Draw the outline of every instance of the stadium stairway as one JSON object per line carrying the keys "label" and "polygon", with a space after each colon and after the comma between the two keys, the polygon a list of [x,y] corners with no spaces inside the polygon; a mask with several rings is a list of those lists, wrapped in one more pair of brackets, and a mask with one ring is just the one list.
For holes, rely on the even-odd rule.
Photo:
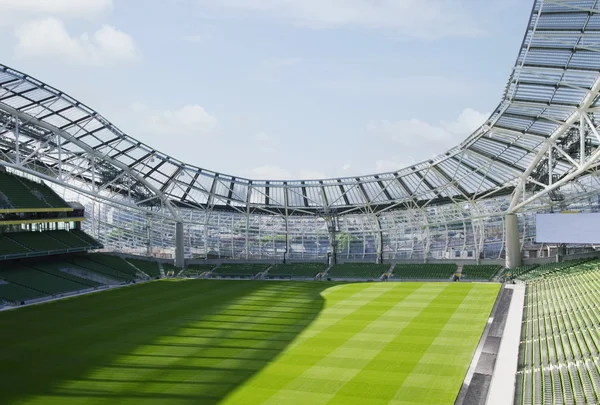
{"label": "stadium stairway", "polygon": [[158,263],[160,276],[162,278],[166,278],[166,275],[164,270],[163,263],[160,262]]}
{"label": "stadium stairway", "polygon": [[380,280],[383,281],[387,281],[392,274],[395,266],[395,264],[391,264],[388,270],[381,275]]}
{"label": "stadium stairway", "polygon": [[130,266],[136,270],[136,272],[143,276],[141,278],[147,280],[153,279],[152,278],[152,277],[141,269],[141,268],[132,263],[128,260],[125,261],[130,265]]}

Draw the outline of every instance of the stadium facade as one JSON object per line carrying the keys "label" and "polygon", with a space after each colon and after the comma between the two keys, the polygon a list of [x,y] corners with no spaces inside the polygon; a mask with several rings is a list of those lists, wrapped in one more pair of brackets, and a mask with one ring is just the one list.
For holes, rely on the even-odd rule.
{"label": "stadium facade", "polygon": [[600,156],[600,136],[596,114],[600,109],[600,16],[597,1],[537,0],[501,101],[486,122],[459,145],[430,160],[393,172],[353,177],[316,180],[255,180],[219,173],[179,161],[127,135],[93,109],[45,83],[0,64],[0,167],[50,183],[66,200],[81,202],[87,215],[84,229],[104,244],[106,250],[174,259],[180,267],[186,258],[258,260],[354,260],[377,261],[447,259],[505,259],[508,268],[520,264],[522,248],[535,245],[535,213],[574,209],[584,211],[599,211],[600,181],[597,170]]}

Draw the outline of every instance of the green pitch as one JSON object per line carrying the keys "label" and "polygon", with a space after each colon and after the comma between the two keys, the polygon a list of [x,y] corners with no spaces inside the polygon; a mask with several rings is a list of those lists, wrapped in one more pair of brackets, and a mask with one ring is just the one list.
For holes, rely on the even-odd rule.
{"label": "green pitch", "polygon": [[151,405],[204,404],[350,405],[453,404],[499,288],[498,284],[440,283],[372,283],[340,284],[317,282],[195,281],[160,281],[0,313],[0,404],[147,404]]}

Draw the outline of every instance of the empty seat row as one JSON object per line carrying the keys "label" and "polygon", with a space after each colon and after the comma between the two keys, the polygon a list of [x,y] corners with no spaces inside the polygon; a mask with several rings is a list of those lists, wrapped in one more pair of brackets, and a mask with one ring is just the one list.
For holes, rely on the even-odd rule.
{"label": "empty seat row", "polygon": [[153,278],[160,278],[160,271],[158,263],[153,261],[139,259],[129,258],[125,260],[130,263],[137,268],[149,276]]}
{"label": "empty seat row", "polygon": [[343,264],[338,264],[331,267],[327,274],[327,278],[341,278],[364,279],[379,279],[384,273],[390,269],[390,264],[356,263],[345,263]]}
{"label": "empty seat row", "polygon": [[516,381],[515,403],[524,404],[558,403],[567,404],[587,404],[600,403],[600,308],[598,304],[600,297],[600,261],[588,261],[584,262],[548,265],[535,279],[531,270],[527,272],[526,299]]}
{"label": "empty seat row", "polygon": [[227,264],[222,264],[213,270],[212,274],[217,276],[238,277],[250,277],[255,276],[259,273],[264,272],[269,266],[269,264],[258,264],[236,263],[225,263]]}
{"label": "empty seat row", "polygon": [[267,275],[271,278],[279,278],[283,277],[290,278],[314,278],[317,274],[326,270],[326,265],[322,263],[293,263],[291,264],[276,264],[269,268]]}
{"label": "empty seat row", "polygon": [[461,278],[469,280],[490,280],[495,275],[502,269],[502,265],[464,265],[462,269]]}
{"label": "empty seat row", "polygon": [[0,171],[0,192],[3,196],[2,200],[9,204],[3,204],[3,208],[18,209],[38,209],[61,208],[70,208],[70,206],[49,187],[43,183],[35,182],[26,178]]}
{"label": "empty seat row", "polygon": [[392,274],[392,278],[401,279],[430,279],[449,280],[457,271],[457,264],[403,264],[397,263],[393,269]]}
{"label": "empty seat row", "polygon": [[40,253],[58,253],[74,249],[87,250],[101,247],[101,244],[81,231],[77,231],[55,230],[57,231],[29,232],[8,232],[0,235],[0,256],[25,256]]}

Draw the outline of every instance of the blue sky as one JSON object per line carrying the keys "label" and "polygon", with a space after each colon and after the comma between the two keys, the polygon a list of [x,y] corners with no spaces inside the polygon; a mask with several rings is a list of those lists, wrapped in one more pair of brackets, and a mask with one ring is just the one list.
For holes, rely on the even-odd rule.
{"label": "blue sky", "polygon": [[93,108],[135,138],[177,158],[211,170],[257,179],[313,178],[356,175],[395,170],[433,156],[460,142],[485,120],[498,103],[516,57],[533,3],[522,0],[187,0],[0,0],[0,48],[2,63],[25,72],[64,91]]}

